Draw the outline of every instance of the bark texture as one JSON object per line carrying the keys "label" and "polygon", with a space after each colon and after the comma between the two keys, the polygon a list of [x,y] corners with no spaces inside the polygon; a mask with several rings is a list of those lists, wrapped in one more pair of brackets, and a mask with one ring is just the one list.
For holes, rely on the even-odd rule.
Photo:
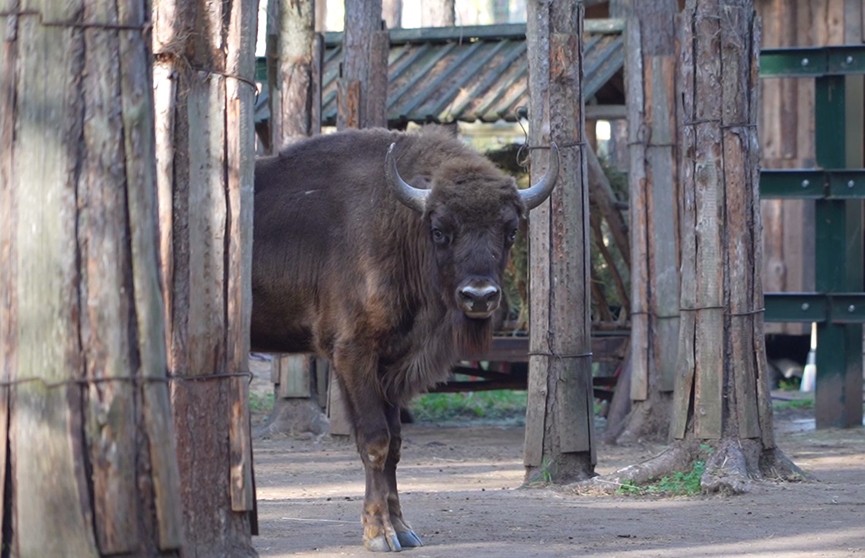
{"label": "bark texture", "polygon": [[385,114],[387,91],[387,60],[389,48],[389,37],[386,29],[382,29],[382,0],[347,0],[345,4],[345,20],[342,51],[344,56],[337,92],[338,105],[337,122],[338,129],[352,128],[383,127],[387,125]]}
{"label": "bark texture", "polygon": [[681,312],[670,446],[664,453],[645,462],[573,487],[576,491],[593,490],[614,491],[626,481],[640,484],[657,480],[676,471],[690,471],[698,459],[706,463],[700,482],[703,491],[736,494],[748,491],[755,480],[774,479],[800,480],[806,476],[775,446],[763,334],[761,224],[758,186],[759,168],[757,125],[760,26],[751,0],[688,0],[680,24],[678,132],[680,145],[682,274],[680,293]]}
{"label": "bark texture", "polygon": [[267,53],[270,114],[271,149],[275,154],[298,138],[310,136],[320,131],[320,100],[316,89],[317,79],[316,63],[321,45],[315,33],[315,0],[272,0],[268,5]]}
{"label": "bark texture", "polygon": [[251,262],[253,167],[254,34],[257,6],[253,0],[233,0],[224,2],[159,0],[153,6],[157,145],[160,224],[161,274],[166,291],[164,311],[167,318],[168,367],[175,380],[172,384],[172,401],[178,437],[178,458],[182,477],[183,523],[187,556],[254,556],[250,538],[255,526],[249,418],[247,403]]}
{"label": "bark texture", "polygon": [[679,440],[694,438],[711,444],[716,451],[707,463],[702,485],[708,490],[739,492],[746,490],[751,479],[791,472],[790,464],[775,446],[763,335],[761,220],[759,200],[759,145],[757,136],[758,84],[760,29],[752,0],[689,0],[682,21],[680,142],[682,150],[682,273],[681,302],[682,314],[673,419],[670,435]]}
{"label": "bark texture", "polygon": [[3,0],[0,4],[0,282],[0,517],[4,556],[177,556],[181,548],[179,481],[166,379],[166,354],[157,261],[151,62],[147,33],[148,3],[98,0],[41,3],[24,8],[16,0]]}
{"label": "bark texture", "polygon": [[587,478],[593,474],[595,462],[591,365],[590,317],[589,207],[584,129],[583,101],[581,94],[583,5],[579,2],[556,0],[552,2],[529,1],[527,36],[529,54],[531,174],[534,183],[549,165],[550,142],[557,144],[560,167],[558,182],[549,200],[533,210],[530,225],[530,302],[531,306],[529,380],[525,461],[527,482],[547,480],[559,483]]}

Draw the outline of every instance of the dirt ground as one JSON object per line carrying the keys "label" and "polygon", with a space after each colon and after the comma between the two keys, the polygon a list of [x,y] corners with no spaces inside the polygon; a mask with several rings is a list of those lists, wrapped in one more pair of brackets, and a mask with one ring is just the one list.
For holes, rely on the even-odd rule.
{"label": "dirt ground", "polygon": [[[552,488],[521,488],[523,428],[516,426],[406,426],[399,478],[403,510],[426,546],[405,551],[411,558],[470,556],[474,558],[524,558],[587,556],[606,557],[692,557],[701,556],[830,557],[865,556],[865,429],[814,431],[813,421],[800,412],[776,416],[779,446],[817,481],[757,485],[746,495],[665,498],[579,495]],[[319,440],[257,439],[254,444],[260,534],[252,540],[261,557],[371,557],[361,544],[360,514],[363,495],[363,471],[352,442],[323,438]],[[654,445],[623,447],[601,445],[596,470],[601,474],[647,459],[662,448]]]}

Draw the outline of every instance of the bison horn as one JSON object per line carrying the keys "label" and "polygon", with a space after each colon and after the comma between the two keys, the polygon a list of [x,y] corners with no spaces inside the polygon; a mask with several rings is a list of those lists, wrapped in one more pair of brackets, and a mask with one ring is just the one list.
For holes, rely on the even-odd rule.
{"label": "bison horn", "polygon": [[396,159],[393,154],[395,143],[393,143],[389,146],[386,157],[385,170],[388,183],[392,188],[399,201],[408,207],[417,211],[423,213],[425,209],[425,203],[430,191],[412,186],[403,180],[397,169]]}
{"label": "bison horn", "polygon": [[559,158],[557,145],[554,142],[551,146],[551,155],[548,168],[545,174],[537,183],[532,185],[528,188],[520,191],[521,198],[527,209],[533,209],[542,203],[550,194],[556,182],[559,168]]}

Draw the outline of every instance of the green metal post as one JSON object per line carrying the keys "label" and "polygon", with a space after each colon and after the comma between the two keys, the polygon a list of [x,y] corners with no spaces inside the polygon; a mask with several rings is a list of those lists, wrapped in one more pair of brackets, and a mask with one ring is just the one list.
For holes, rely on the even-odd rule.
{"label": "green metal post", "polygon": [[[817,428],[857,426],[862,424],[862,326],[858,324],[838,324],[831,320],[818,323],[817,375],[815,394],[815,415]],[[817,199],[816,204],[816,256],[815,287],[819,293],[862,292],[862,219],[861,202],[857,200]],[[825,169],[840,169],[846,167],[845,132],[845,77],[838,75],[815,77],[815,124],[817,165]],[[849,308],[850,313],[856,312],[857,308]],[[858,389],[850,389],[858,384]]]}

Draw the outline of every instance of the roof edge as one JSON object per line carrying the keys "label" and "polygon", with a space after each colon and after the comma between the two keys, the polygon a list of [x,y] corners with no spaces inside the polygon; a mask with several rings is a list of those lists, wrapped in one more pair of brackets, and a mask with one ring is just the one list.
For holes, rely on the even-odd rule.
{"label": "roof edge", "polygon": [[[397,44],[436,41],[462,41],[474,39],[500,39],[504,38],[523,39],[526,35],[526,23],[513,23],[508,24],[413,28],[399,28],[389,30],[390,44]],[[623,33],[625,26],[625,20],[620,18],[591,18],[584,20],[584,31],[588,33],[603,34],[612,34]],[[344,32],[324,32],[325,42],[328,46],[334,46],[342,43]]]}

